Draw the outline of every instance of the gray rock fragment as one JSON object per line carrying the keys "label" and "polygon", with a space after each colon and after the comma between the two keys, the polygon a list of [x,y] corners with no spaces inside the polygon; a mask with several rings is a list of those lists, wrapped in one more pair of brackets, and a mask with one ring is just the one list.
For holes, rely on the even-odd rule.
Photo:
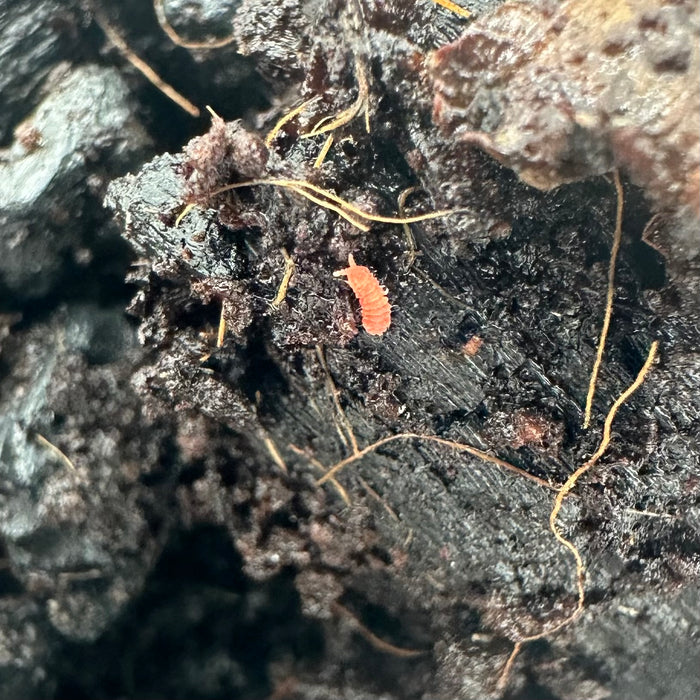
{"label": "gray rock fragment", "polygon": [[226,41],[232,30],[232,25],[234,14],[241,4],[241,0],[230,0],[223,2],[219,0],[164,0],[156,5],[156,11],[177,31],[182,34],[181,38],[187,41],[211,42],[217,44],[221,41]]}
{"label": "gray rock fragment", "polygon": [[100,189],[106,179],[133,166],[149,144],[148,137],[136,119],[127,87],[116,69],[89,65],[66,72],[62,70],[53,73],[49,80],[56,81],[51,93],[18,130],[19,138],[0,157],[0,283],[19,299],[39,298],[54,290],[60,282],[66,257],[90,245],[92,219],[99,210],[99,201],[91,192]]}
{"label": "gray rock fragment", "polygon": [[[100,310],[86,306],[60,312],[52,322],[15,335],[3,350],[3,361],[11,365],[0,400],[0,536],[14,577],[43,604],[46,618],[55,629],[71,640],[94,640],[140,588],[167,531],[162,488],[175,489],[169,478],[155,479],[156,486],[147,485],[150,473],[159,471],[168,432],[162,433],[158,423],[143,417],[138,399],[128,385],[136,351],[123,341],[121,352],[116,345],[108,359],[95,338],[97,328],[120,324],[121,312]],[[96,364],[93,360],[112,359],[112,364]]]}
{"label": "gray rock fragment", "polygon": [[73,40],[78,31],[78,21],[75,0],[1,0],[0,5],[0,93],[2,100],[0,107],[0,144],[4,144],[11,138],[13,127],[26,111],[28,101],[33,98],[54,66],[71,55],[75,55],[76,45]]}

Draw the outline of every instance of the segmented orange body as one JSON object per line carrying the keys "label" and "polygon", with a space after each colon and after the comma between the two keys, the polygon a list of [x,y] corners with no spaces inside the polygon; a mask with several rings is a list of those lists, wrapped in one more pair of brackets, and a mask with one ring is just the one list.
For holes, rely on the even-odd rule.
{"label": "segmented orange body", "polygon": [[391,321],[391,308],[387,298],[387,293],[370,270],[364,266],[356,265],[353,256],[349,254],[349,267],[334,273],[334,276],[344,276],[357,297],[362,311],[362,322],[365,329],[370,335],[381,335],[389,328]]}

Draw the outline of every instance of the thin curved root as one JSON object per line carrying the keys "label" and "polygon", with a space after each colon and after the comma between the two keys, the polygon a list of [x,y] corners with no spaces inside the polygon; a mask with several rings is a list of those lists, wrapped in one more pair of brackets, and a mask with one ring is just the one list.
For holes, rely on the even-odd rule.
{"label": "thin curved root", "polygon": [[515,661],[524,644],[541,639],[555,633],[575,621],[583,613],[585,602],[585,566],[579,550],[574,543],[563,535],[557,522],[564,500],[574,488],[581,477],[592,468],[605,453],[610,443],[612,424],[620,407],[632,396],[642,384],[653,364],[658,348],[658,341],[653,341],[646,360],[632,384],[619,396],[610,409],[605,420],[602,438],[598,448],[592,456],[570,475],[566,482],[558,490],[549,519],[550,530],[559,543],[569,551],[574,558],[578,597],[576,605],[572,613],[552,627],[533,635],[524,637],[516,641],[513,649],[497,681],[497,687],[502,690],[506,686]]}

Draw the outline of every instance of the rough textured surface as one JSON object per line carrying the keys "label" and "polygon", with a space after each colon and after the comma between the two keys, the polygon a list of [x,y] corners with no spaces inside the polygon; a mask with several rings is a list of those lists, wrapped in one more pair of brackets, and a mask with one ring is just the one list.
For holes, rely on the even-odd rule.
{"label": "rough textured surface", "polygon": [[49,73],[57,63],[70,57],[74,60],[81,58],[83,44],[77,40],[84,29],[78,11],[78,3],[69,1],[1,0],[0,7],[0,91],[3,99],[3,118],[0,124],[0,146],[5,146],[11,141],[14,125],[26,115],[27,106],[35,103]]}
{"label": "rough textured surface", "polygon": [[649,0],[602,2],[595,0],[571,0],[561,3],[507,3],[469,28],[457,41],[438,50],[432,62],[436,90],[435,119],[459,141],[477,144],[516,171],[523,180],[544,190],[592,175],[601,175],[616,166],[624,167],[635,183],[645,188],[657,205],[700,215],[700,88],[696,77],[700,68],[700,13],[696,2],[660,3]]}
{"label": "rough textured surface", "polygon": [[183,39],[190,42],[208,42],[216,43],[225,41],[232,33],[232,21],[236,11],[240,7],[240,2],[220,2],[216,0],[162,0],[163,13],[168,23],[172,17],[172,25],[175,30],[183,29],[188,33]]}
{"label": "rough textured surface", "polygon": [[[14,345],[20,342],[26,357],[5,380],[3,388],[3,414],[0,424],[0,444],[2,448],[2,519],[0,530],[17,580],[44,599],[51,624],[70,639],[95,639],[139,588],[164,535],[163,525],[168,519],[164,493],[170,480],[158,476],[167,455],[167,435],[157,423],[144,422],[137,400],[128,385],[135,350],[125,353],[112,344],[111,355],[105,356],[104,340],[110,324],[113,337],[123,344],[133,334],[115,309],[110,316],[103,312],[101,328],[93,327],[100,315],[87,307],[66,311],[62,324],[58,319],[50,326],[39,326],[27,335],[18,333],[3,350],[11,356]],[[161,489],[144,485],[143,480],[163,480]],[[54,448],[71,455],[70,462]],[[111,364],[94,364],[107,358]]]}
{"label": "rough textured surface", "polygon": [[[147,314],[141,333],[161,351],[157,364],[141,373],[143,387],[181,407],[194,408],[259,438],[250,447],[263,463],[271,461],[263,440],[271,437],[292,469],[295,478],[283,488],[259,471],[255,477],[252,530],[234,528],[234,537],[250,576],[263,579],[290,565],[299,570],[300,593],[317,615],[327,616],[338,594],[366,611],[376,606],[392,614],[408,647],[433,645],[433,667],[413,665],[412,686],[433,697],[468,697],[491,692],[493,680],[508,648],[503,638],[538,631],[542,618],[556,620],[571,604],[571,565],[553,546],[544,527],[552,498],[546,490],[484,464],[417,441],[397,443],[357,464],[343,479],[347,486],[363,476],[352,493],[353,507],[329,521],[328,505],[308,493],[307,468],[286,446],[297,444],[328,465],[346,451],[333,427],[337,419],[313,344],[321,341],[346,414],[362,446],[389,433],[408,431],[439,435],[493,449],[533,473],[560,481],[591,452],[598,437],[579,428],[605,281],[604,253],[614,205],[609,184],[564,189],[536,203],[527,222],[516,222],[509,237],[471,247],[471,254],[457,259],[429,245],[426,231],[415,230],[423,253],[420,271],[405,272],[398,250],[387,259],[388,243],[377,248],[379,229],[358,239],[341,220],[285,193],[259,189],[227,196],[218,213],[194,211],[174,230],[171,217],[138,219],[140,211],[176,212],[187,194],[181,161],[159,157],[138,175],[113,186],[109,201],[129,222],[126,233],[139,249],[150,254],[167,285],[147,283],[133,311]],[[699,416],[692,403],[682,408],[665,387],[673,386],[680,362],[691,386],[698,376],[693,307],[680,315],[654,316],[644,298],[666,304],[634,267],[659,265],[651,249],[628,242],[619,272],[618,304],[603,381],[598,394],[598,414],[630,382],[652,337],[674,338],[645,389],[618,421],[616,446],[604,466],[567,508],[565,515],[592,561],[589,571],[590,608],[583,620],[524,661],[529,675],[528,698],[541,685],[559,697],[576,697],[583,682],[602,697],[609,691],[614,670],[590,671],[608,658],[617,636],[597,628],[599,618],[619,614],[639,619],[664,588],[696,582],[699,563],[696,436]],[[385,276],[395,308],[395,324],[380,341],[346,333],[355,310],[346,306],[340,316],[332,275],[348,249],[388,266]],[[219,351],[189,323],[193,308],[211,308],[212,299],[226,292],[232,333]],[[280,280],[282,263],[275,249],[284,244],[295,258],[299,271],[280,310],[267,308],[276,286],[260,282],[276,259]],[[461,297],[449,297],[424,279],[425,269],[441,275]],[[474,332],[485,339],[475,358],[467,358],[459,350]],[[573,654],[582,657],[551,676],[546,670],[555,659]],[[235,281],[223,288],[219,261],[232,261]],[[310,221],[299,239],[276,222]],[[240,225],[217,228],[217,216],[231,222],[234,208],[237,222],[255,220],[255,229]],[[371,493],[378,492],[399,520],[395,522]],[[681,693],[694,687],[686,676],[674,686]],[[204,267],[218,271],[215,279],[201,280]],[[367,509],[372,517],[358,522],[353,515]],[[241,247],[236,231],[256,246]],[[173,182],[169,188],[154,188],[153,182]]]}
{"label": "rough textured surface", "polygon": [[44,297],[64,282],[71,265],[78,270],[90,260],[89,249],[101,247],[93,240],[99,236],[100,214],[99,197],[110,177],[123,172],[143,158],[151,142],[134,116],[134,106],[125,83],[115,69],[88,65],[69,71],[66,66],[60,67],[49,76],[51,91],[34,112],[17,127],[15,140],[11,147],[0,154],[0,244],[4,253],[0,258],[0,288],[16,299],[29,300]]}
{"label": "rough textured surface", "polygon": [[[472,26],[431,2],[233,1],[219,5],[236,30],[234,46],[189,52],[169,44],[146,4],[125,3],[111,19],[178,89],[225,116],[183,127],[183,119],[129,67],[123,69],[141,120],[163,152],[111,185],[106,199],[136,255],[126,288],[98,287],[107,298],[96,304],[92,280],[65,306],[30,307],[13,297],[0,321],[0,500],[0,689],[10,697],[389,699],[694,697],[698,691],[700,536],[700,323],[700,273],[696,230],[662,211],[625,177],[625,211],[612,326],[589,432],[581,429],[582,411],[601,321],[615,205],[613,184],[603,176],[542,192],[521,182],[516,174],[433,123],[435,49],[491,21],[485,3]],[[558,485],[595,450],[606,410],[637,372],[653,339],[661,341],[660,357],[644,385],[617,417],[610,451],[566,503],[560,522],[587,562],[587,605],[581,618],[558,634],[524,648],[505,691],[494,684],[515,639],[558,622],[576,602],[572,562],[546,529],[553,491],[467,454],[416,438],[390,442],[340,471],[337,484],[316,485],[323,468],[352,453],[352,432],[360,446],[405,431],[468,442]],[[263,185],[212,195],[228,182],[268,177],[309,180],[373,213],[394,214],[406,187],[420,187],[405,202],[408,213],[460,206],[460,215],[410,225],[419,257],[401,225],[373,223],[368,233],[287,189]],[[332,272],[346,266],[349,252],[376,272],[394,306],[391,329],[378,340],[361,332],[357,302]],[[325,137],[299,138],[321,119],[347,110],[366,81],[370,134],[361,109],[341,128],[322,166],[313,166]],[[205,3],[163,3],[173,24],[186,37],[201,37]],[[266,144],[265,135],[281,115],[312,96],[317,100]],[[273,307],[285,271],[284,249],[296,262],[286,297]],[[128,292],[141,349],[118,311]],[[228,327],[221,348],[215,343],[222,309]],[[39,433],[64,452],[76,469],[38,438]],[[112,50],[94,58],[123,64]],[[187,201],[199,204],[175,225]],[[523,96],[518,113],[537,112]]]}

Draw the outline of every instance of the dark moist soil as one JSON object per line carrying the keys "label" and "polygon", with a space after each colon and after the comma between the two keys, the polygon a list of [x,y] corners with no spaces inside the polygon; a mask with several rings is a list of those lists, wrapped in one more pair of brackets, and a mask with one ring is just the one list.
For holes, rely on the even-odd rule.
{"label": "dark moist soil", "polygon": [[[148,3],[127,2],[100,11],[138,53],[192,102],[215,109],[194,120],[155,89],[106,41],[89,3],[23,0],[0,12],[3,147],[0,160],[0,696],[10,698],[185,698],[426,700],[696,697],[700,689],[700,606],[700,260],[697,227],[700,16],[695,3],[602,5],[589,0],[560,3],[472,3],[476,19],[463,19],[432,2],[295,0],[163,1],[174,31],[194,42],[232,37],[222,48],[188,50],[167,38]],[[524,646],[505,688],[496,682],[516,640],[558,625],[576,606],[574,561],[547,528],[554,490],[598,448],[607,410],[638,374],[655,339],[660,354],[641,388],[619,409],[607,453],[567,499],[558,522],[586,562],[586,601],[583,615],[560,632]],[[372,221],[368,232],[287,188],[265,184],[214,194],[228,183],[263,179],[306,180],[371,213],[396,217],[406,188],[406,214],[459,208],[453,215],[404,226]],[[624,209],[612,321],[588,431],[582,428],[583,411],[603,316],[617,200],[611,169],[622,166]],[[381,337],[366,334],[357,300],[334,271],[346,268],[349,254],[376,274],[392,305],[391,327]],[[340,128],[322,166],[313,167],[325,137],[299,138],[321,120],[353,105],[365,77],[370,133],[361,112]],[[323,486],[315,483],[331,465],[381,439],[406,433],[468,444],[517,466],[518,473],[426,438],[396,438],[348,465]],[[266,144],[265,136],[281,116],[313,96],[318,99]],[[294,273],[280,302],[286,254],[294,260]],[[222,309],[227,331],[217,345]]]}

